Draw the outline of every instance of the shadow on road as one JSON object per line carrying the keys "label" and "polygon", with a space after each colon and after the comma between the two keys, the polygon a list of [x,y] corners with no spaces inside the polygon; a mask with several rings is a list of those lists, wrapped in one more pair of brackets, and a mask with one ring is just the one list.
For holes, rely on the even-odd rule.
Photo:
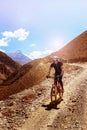
{"label": "shadow on road", "polygon": [[60,108],[57,108],[57,105],[61,103],[61,101],[62,101],[64,100],[59,98],[57,101],[50,102],[49,104],[45,105],[43,103],[42,107],[45,107],[45,110],[57,109],[58,110]]}

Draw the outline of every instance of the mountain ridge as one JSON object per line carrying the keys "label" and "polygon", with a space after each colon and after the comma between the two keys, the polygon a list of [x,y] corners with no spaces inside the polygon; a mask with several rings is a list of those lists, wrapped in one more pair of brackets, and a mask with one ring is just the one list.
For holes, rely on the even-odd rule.
{"label": "mountain ridge", "polygon": [[63,60],[70,62],[74,62],[83,61],[81,62],[86,61],[87,61],[87,31],[84,31],[83,33],[79,35],[66,45],[61,49],[51,54],[50,56],[58,55],[61,59],[65,59]]}
{"label": "mountain ridge", "polygon": [[23,65],[31,61],[31,59],[27,56],[23,54],[20,50],[15,51],[17,52],[7,53],[8,57],[9,56],[15,61],[22,65]]}

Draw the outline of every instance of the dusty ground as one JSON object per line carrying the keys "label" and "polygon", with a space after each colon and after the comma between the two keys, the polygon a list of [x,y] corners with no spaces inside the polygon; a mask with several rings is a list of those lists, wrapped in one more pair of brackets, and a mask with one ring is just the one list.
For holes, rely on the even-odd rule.
{"label": "dusty ground", "polygon": [[[45,99],[42,105],[35,111],[34,111],[30,117],[23,126],[18,130],[87,130],[87,95],[87,64],[83,65],[82,64],[78,64],[78,66],[80,66],[84,68],[79,74],[77,72],[73,74],[72,75],[70,79],[68,78],[69,83],[65,85],[64,99],[59,105],[58,103],[56,110],[54,107],[48,108],[49,104],[50,103],[49,98]],[[71,79],[73,80],[70,80]]]}
{"label": "dusty ground", "polygon": [[[46,80],[39,85],[33,87],[37,89],[36,90],[34,89],[31,90],[31,97],[35,95],[35,99],[29,99],[28,93],[30,93],[30,91],[29,90],[25,90],[25,91],[12,96],[8,99],[4,101],[0,101],[0,130],[87,130],[87,84],[87,63],[83,64],[72,64],[78,66],[79,66],[82,68],[78,70],[78,69],[68,73],[65,73],[64,76],[63,81],[64,79],[64,94],[63,101],[62,101],[58,104],[55,106],[51,105],[50,102],[50,98],[49,93],[50,95],[50,90],[52,82],[52,80],[50,81]],[[41,86],[44,90],[42,94],[42,90],[38,91],[37,95],[36,92]]]}

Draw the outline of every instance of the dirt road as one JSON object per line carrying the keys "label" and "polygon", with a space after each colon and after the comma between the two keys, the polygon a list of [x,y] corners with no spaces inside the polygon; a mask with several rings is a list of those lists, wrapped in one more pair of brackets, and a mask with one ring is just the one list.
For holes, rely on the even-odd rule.
{"label": "dirt road", "polygon": [[[80,73],[76,73],[72,74],[71,78],[66,76],[67,79],[66,79],[68,83],[66,84],[65,82],[64,87],[64,100],[58,104],[56,109],[50,105],[50,101],[49,97],[44,100],[41,105],[36,111],[32,112],[31,116],[28,118],[25,124],[23,124],[22,128],[18,129],[21,130],[87,130],[87,64],[77,64],[77,66],[79,66],[83,67],[83,69]],[[50,109],[47,108],[50,106],[50,108]]]}

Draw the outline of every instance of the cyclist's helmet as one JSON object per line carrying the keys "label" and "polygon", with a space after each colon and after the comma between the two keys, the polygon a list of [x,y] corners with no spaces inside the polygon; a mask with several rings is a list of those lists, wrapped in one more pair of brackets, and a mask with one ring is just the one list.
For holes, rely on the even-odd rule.
{"label": "cyclist's helmet", "polygon": [[59,59],[58,56],[54,56],[53,59],[53,61],[57,61]]}

